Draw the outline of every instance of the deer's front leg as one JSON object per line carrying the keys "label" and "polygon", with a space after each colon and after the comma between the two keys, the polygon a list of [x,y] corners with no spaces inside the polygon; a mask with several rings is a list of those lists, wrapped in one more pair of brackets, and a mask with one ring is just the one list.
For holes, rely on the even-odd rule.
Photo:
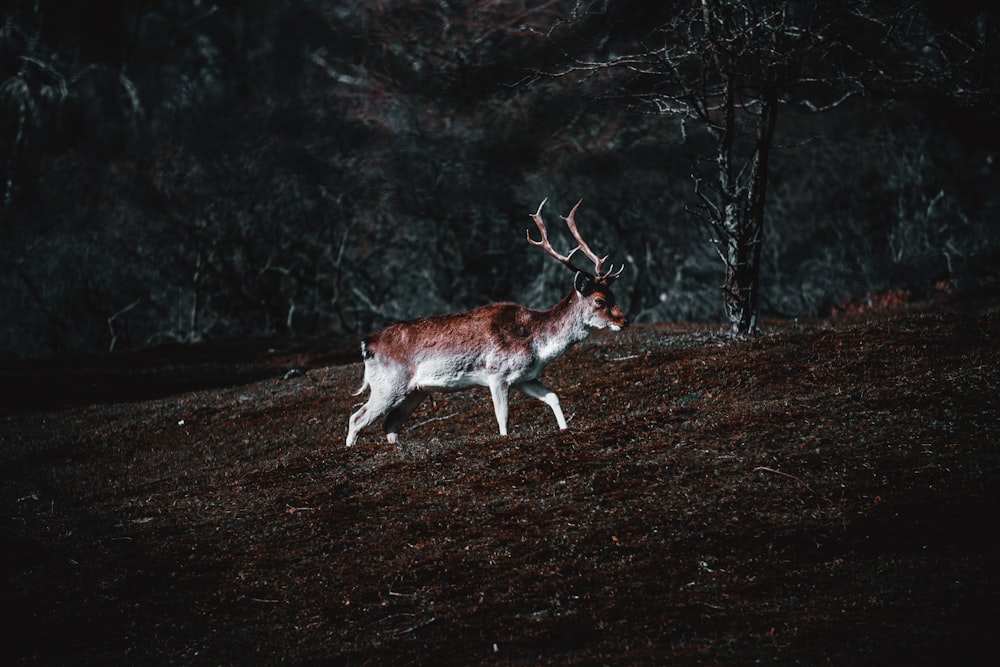
{"label": "deer's front leg", "polygon": [[509,384],[498,378],[489,378],[489,386],[494,406],[496,418],[498,423],[500,435],[507,436],[507,431]]}
{"label": "deer's front leg", "polygon": [[531,397],[539,400],[549,405],[556,419],[560,429],[567,429],[568,425],[563,414],[558,397],[555,393],[546,387],[539,380],[532,380],[516,386],[522,392]]}

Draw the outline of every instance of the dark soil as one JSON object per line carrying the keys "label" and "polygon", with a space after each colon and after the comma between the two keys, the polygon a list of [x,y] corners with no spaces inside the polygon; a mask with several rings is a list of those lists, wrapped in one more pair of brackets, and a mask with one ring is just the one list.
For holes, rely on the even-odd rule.
{"label": "dark soil", "polygon": [[620,334],[596,335],[549,368],[547,381],[560,395],[572,429],[560,433],[547,406],[520,396],[513,399],[510,437],[498,437],[486,390],[440,396],[415,413],[397,448],[371,427],[352,450],[343,445],[361,364],[333,365],[343,346],[276,352],[115,357],[49,368],[29,364],[0,374],[11,398],[0,421],[6,617],[3,663],[60,665],[445,664],[992,664],[1000,621],[1000,404],[1000,305],[983,301],[941,304],[845,320],[774,324],[752,341],[732,341],[710,326],[637,326]]}

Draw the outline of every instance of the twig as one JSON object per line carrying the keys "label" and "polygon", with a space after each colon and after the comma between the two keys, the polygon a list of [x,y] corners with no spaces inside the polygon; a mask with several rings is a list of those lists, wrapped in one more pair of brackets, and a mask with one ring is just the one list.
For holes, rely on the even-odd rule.
{"label": "twig", "polygon": [[800,478],[785,472],[765,466],[759,466],[754,468],[754,472],[759,471],[768,472],[782,476],[796,481],[811,493],[818,496],[831,505],[834,503],[826,496],[816,491],[807,484]]}
{"label": "twig", "polygon": [[436,617],[432,617],[427,620],[417,624],[410,627],[394,633],[396,636],[408,634],[427,626],[431,624],[436,621]]}
{"label": "twig", "polygon": [[449,419],[458,415],[458,412],[438,417],[433,417],[417,423],[410,427],[408,427],[412,430],[414,430],[431,423],[439,421],[443,421]]}

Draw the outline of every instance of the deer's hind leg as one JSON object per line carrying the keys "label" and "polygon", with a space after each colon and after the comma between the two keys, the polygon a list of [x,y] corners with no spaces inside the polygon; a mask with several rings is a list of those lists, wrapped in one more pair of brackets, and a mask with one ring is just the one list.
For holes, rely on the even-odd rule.
{"label": "deer's hind leg", "polygon": [[369,425],[388,413],[392,412],[406,400],[407,396],[405,388],[405,376],[401,377],[370,361],[366,365],[366,371],[365,376],[371,388],[371,393],[367,402],[351,415],[349,422],[349,431],[345,446],[350,447],[355,443],[360,432]]}
{"label": "deer's hind leg", "polygon": [[356,441],[360,431],[369,425],[379,417],[384,408],[381,410],[377,407],[373,407],[372,401],[370,400],[350,416],[349,424],[349,431],[346,442],[346,447],[351,447]]}
{"label": "deer's hind leg", "polygon": [[392,444],[397,442],[398,435],[404,422],[429,394],[429,392],[422,390],[416,390],[404,397],[402,401],[388,411],[383,421],[383,428],[386,434],[388,442]]}

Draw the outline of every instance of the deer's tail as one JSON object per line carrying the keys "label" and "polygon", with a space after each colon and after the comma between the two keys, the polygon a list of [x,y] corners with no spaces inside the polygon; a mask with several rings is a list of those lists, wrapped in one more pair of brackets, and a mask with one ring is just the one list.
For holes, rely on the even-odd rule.
{"label": "deer's tail", "polygon": [[[353,395],[357,396],[361,394],[370,387],[367,375],[368,373],[367,363],[366,362],[361,387],[354,392]],[[363,358],[366,361],[373,356],[372,352],[367,349],[367,339],[362,341],[361,346],[361,350]]]}

